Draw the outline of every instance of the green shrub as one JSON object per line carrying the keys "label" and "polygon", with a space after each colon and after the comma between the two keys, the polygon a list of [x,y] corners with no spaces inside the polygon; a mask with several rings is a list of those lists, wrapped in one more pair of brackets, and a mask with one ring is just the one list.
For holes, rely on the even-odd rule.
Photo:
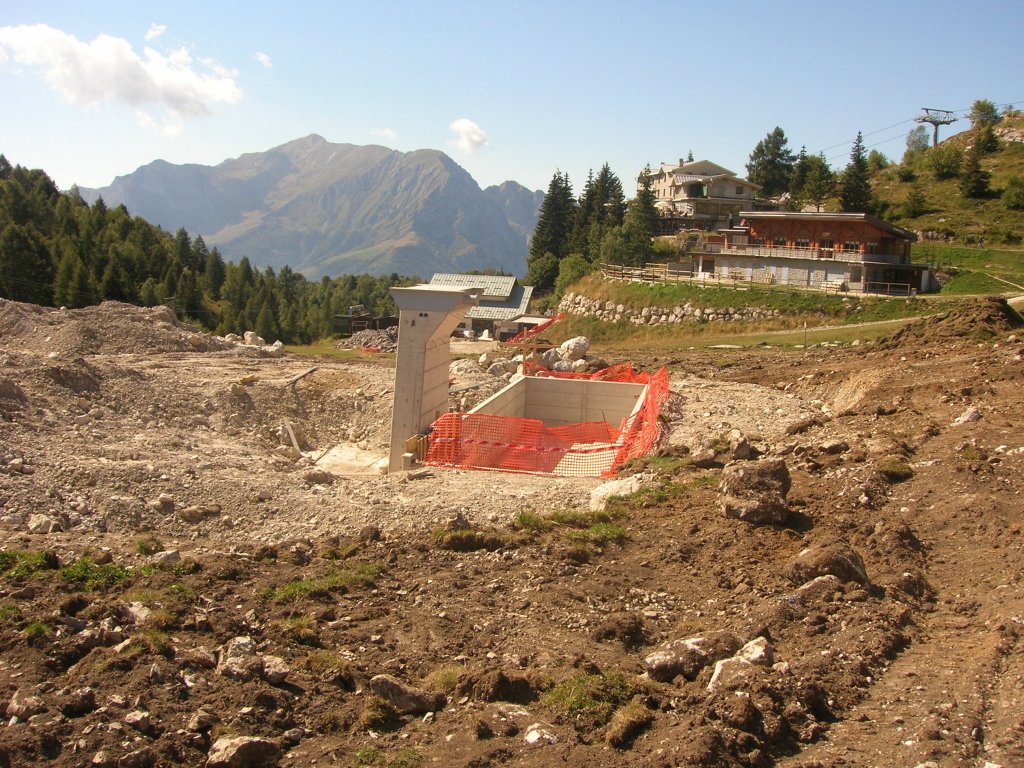
{"label": "green shrub", "polygon": [[581,673],[558,684],[543,696],[543,702],[582,731],[592,731],[607,724],[617,709],[629,701],[640,691],[639,686],[620,673],[600,674],[594,675]]}

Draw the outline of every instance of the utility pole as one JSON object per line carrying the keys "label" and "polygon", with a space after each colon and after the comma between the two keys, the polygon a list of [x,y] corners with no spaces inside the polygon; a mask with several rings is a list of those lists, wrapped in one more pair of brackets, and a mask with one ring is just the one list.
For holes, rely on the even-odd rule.
{"label": "utility pole", "polygon": [[958,119],[953,116],[953,112],[948,110],[935,109],[931,108],[922,108],[925,114],[913,119],[919,123],[930,123],[933,127],[933,147],[937,145],[938,141],[938,129],[940,125],[947,125],[954,122]]}

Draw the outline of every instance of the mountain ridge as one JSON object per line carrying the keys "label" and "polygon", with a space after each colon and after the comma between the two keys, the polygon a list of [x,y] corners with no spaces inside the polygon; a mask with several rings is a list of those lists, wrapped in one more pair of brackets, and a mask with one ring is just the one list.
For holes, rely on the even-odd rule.
{"label": "mountain ridge", "polygon": [[543,192],[528,190],[512,180],[483,191],[468,172],[442,151],[427,149],[402,152],[377,145],[334,144],[314,133],[261,152],[247,153],[212,166],[193,164],[175,165],[159,159],[115,180],[108,187],[78,190],[89,203],[101,196],[108,205],[124,204],[131,212],[172,231],[181,227],[219,249],[229,261],[247,257],[255,266],[279,268],[286,265],[312,279],[341,274],[398,274],[428,276],[433,272],[495,269],[522,276],[526,271],[527,240],[534,229]]}

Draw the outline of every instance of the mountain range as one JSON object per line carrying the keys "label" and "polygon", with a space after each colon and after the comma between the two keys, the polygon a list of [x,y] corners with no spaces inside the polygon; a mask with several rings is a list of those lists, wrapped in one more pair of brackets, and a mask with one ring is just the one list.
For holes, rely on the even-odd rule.
{"label": "mountain range", "polygon": [[78,190],[90,204],[101,196],[108,206],[125,205],[131,213],[173,232],[182,227],[233,262],[246,256],[254,266],[289,267],[311,279],[344,274],[399,274],[427,278],[434,273],[493,269],[519,276],[525,275],[528,244],[544,194],[511,181],[482,190],[469,173],[441,151],[423,149],[405,153],[383,147],[332,143],[314,134],[259,153],[249,153],[213,166],[172,164],[159,159],[115,180],[109,187]]}

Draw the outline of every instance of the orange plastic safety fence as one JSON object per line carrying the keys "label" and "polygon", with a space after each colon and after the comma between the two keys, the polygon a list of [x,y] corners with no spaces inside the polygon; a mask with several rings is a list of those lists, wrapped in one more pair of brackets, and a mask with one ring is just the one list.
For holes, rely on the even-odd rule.
{"label": "orange plastic safety fence", "polygon": [[428,437],[428,450],[425,462],[429,465],[570,476],[612,476],[619,466],[630,459],[646,454],[656,443],[660,435],[659,412],[668,394],[668,376],[664,368],[653,374],[635,372],[629,364],[609,368],[595,374],[547,373],[558,378],[586,379],[646,384],[642,405],[616,427],[604,422],[587,422],[548,428],[541,420],[484,414],[447,413],[434,422]]}
{"label": "orange plastic safety fence", "polygon": [[564,318],[564,313],[559,312],[552,318],[529,329],[524,330],[514,336],[506,342],[510,344],[515,343],[520,343],[529,339],[543,332]]}

